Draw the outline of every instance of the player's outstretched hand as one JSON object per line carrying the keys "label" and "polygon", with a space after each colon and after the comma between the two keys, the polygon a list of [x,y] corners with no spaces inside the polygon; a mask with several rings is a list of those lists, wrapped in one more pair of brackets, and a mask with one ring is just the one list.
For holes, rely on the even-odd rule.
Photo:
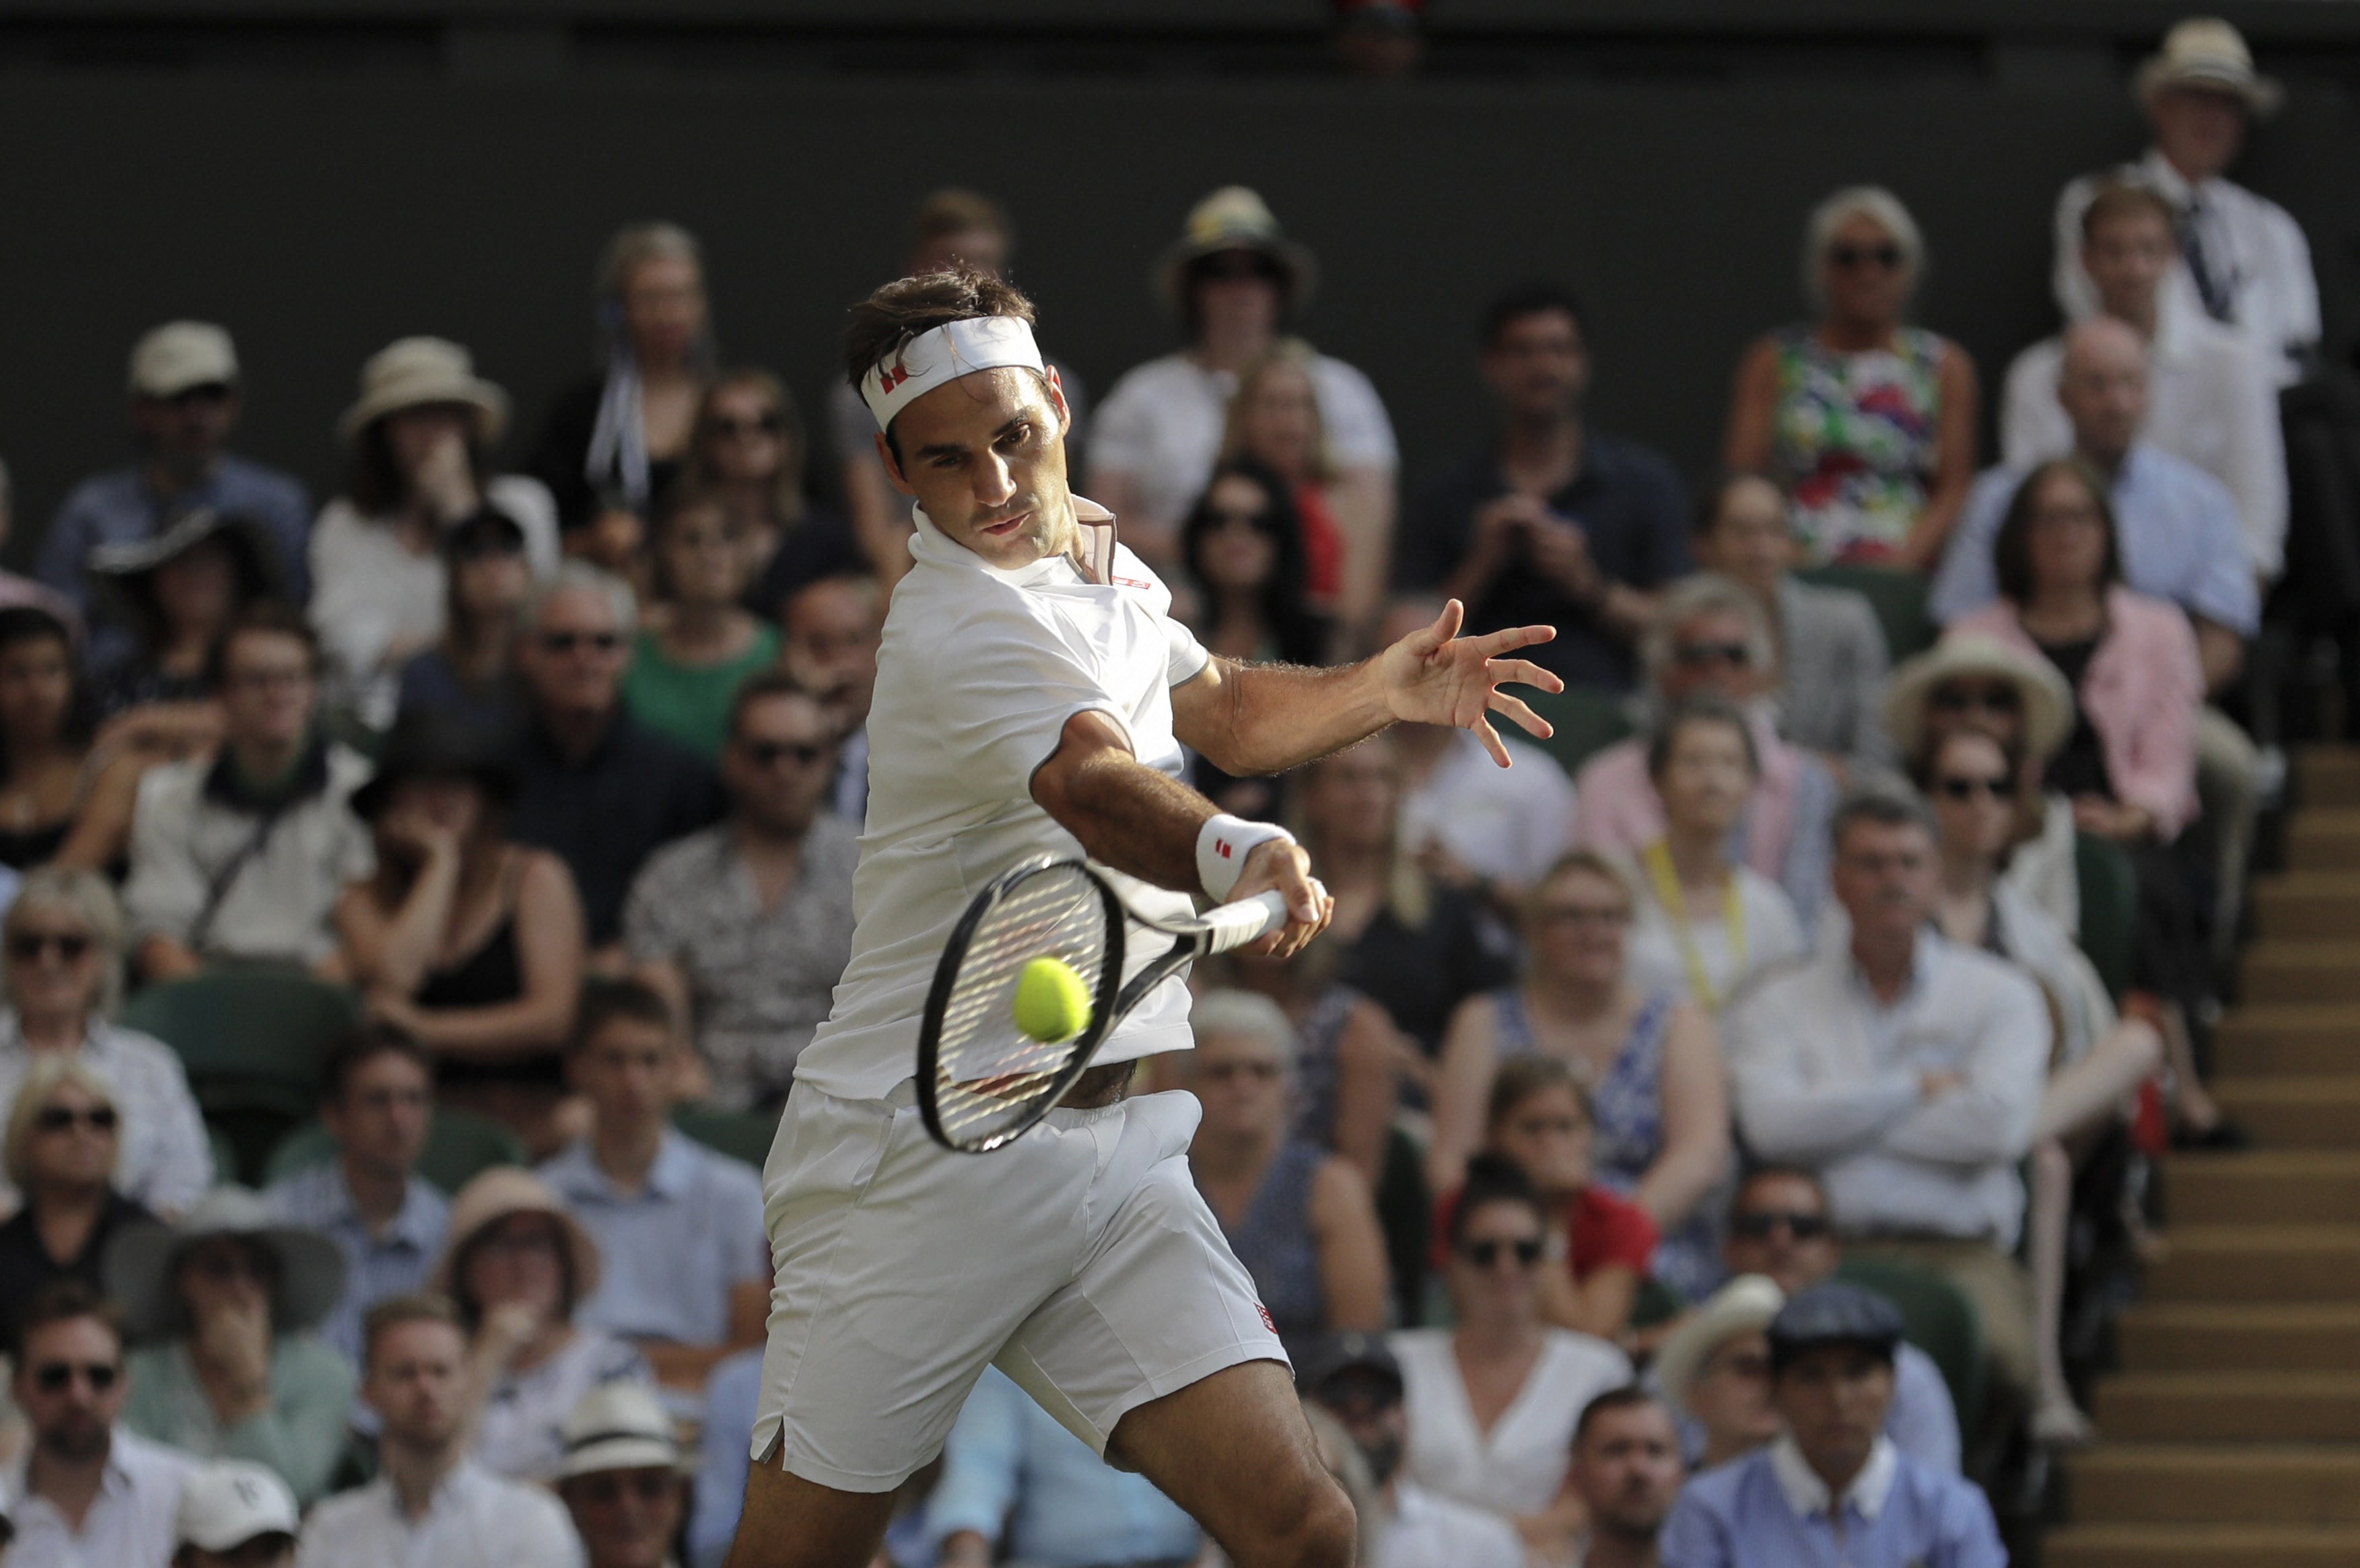
{"label": "player's outstretched hand", "polygon": [[1267,840],[1251,849],[1228,898],[1229,902],[1240,902],[1274,887],[1285,895],[1290,919],[1285,926],[1242,950],[1284,958],[1294,954],[1326,928],[1333,915],[1334,902],[1322,884],[1310,875],[1308,855],[1297,844],[1283,840]]}
{"label": "player's outstretched hand", "polygon": [[1499,690],[1505,683],[1523,683],[1551,692],[1562,691],[1565,683],[1555,674],[1527,660],[1501,656],[1555,638],[1555,627],[1531,625],[1469,638],[1458,636],[1465,615],[1461,602],[1452,599],[1433,625],[1398,641],[1376,656],[1377,676],[1389,710],[1396,721],[1444,724],[1474,731],[1499,767],[1511,767],[1512,759],[1486,714],[1498,713],[1538,738],[1552,735],[1551,726],[1520,700]]}

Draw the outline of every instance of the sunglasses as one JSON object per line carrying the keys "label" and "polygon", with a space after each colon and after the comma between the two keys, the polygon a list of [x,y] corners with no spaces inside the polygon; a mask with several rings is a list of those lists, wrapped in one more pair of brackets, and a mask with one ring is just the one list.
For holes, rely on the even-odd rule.
{"label": "sunglasses", "polygon": [[749,761],[762,768],[773,768],[781,759],[791,757],[801,767],[815,766],[826,756],[827,747],[822,743],[748,742],[739,742],[739,748]]}
{"label": "sunglasses", "polygon": [[1673,656],[1676,662],[1683,667],[1699,667],[1719,663],[1743,667],[1751,663],[1751,650],[1743,642],[1720,642],[1716,643],[1681,643],[1675,648]]}
{"label": "sunglasses", "polygon": [[2020,694],[2012,684],[1983,687],[1943,686],[1931,694],[1929,704],[1935,711],[1945,713],[1962,713],[1978,709],[1992,713],[2015,713],[2020,706]]}
{"label": "sunglasses", "polygon": [[560,655],[568,654],[585,647],[601,653],[613,653],[624,646],[624,637],[618,632],[543,632],[539,637],[540,645],[548,652]]}
{"label": "sunglasses", "polygon": [[730,418],[716,418],[709,421],[707,428],[711,434],[723,437],[735,437],[757,434],[775,435],[783,429],[783,417],[771,411],[751,420]]}
{"label": "sunglasses", "polygon": [[53,1105],[42,1108],[36,1116],[34,1125],[38,1130],[44,1132],[60,1132],[69,1129],[80,1122],[97,1131],[111,1132],[118,1126],[118,1114],[114,1107],[106,1105],[80,1109],[65,1106]]}
{"label": "sunglasses", "polygon": [[1491,1269],[1504,1253],[1512,1253],[1519,1266],[1529,1269],[1540,1259],[1543,1250],[1542,1243],[1536,1239],[1506,1242],[1488,1239],[1464,1244],[1460,1249],[1463,1257],[1479,1269]]}
{"label": "sunglasses", "polygon": [[1763,1240],[1770,1238],[1780,1226],[1785,1226],[1797,1242],[1817,1239],[1830,1234],[1830,1223],[1825,1215],[1787,1211],[1755,1211],[1738,1214],[1730,1223],[1733,1235],[1747,1240]]}
{"label": "sunglasses", "polygon": [[1209,508],[1207,516],[1213,528],[1218,529],[1235,526],[1243,526],[1266,534],[1274,534],[1278,531],[1275,520],[1269,510],[1247,510]]}
{"label": "sunglasses", "polygon": [[8,936],[6,945],[9,956],[21,962],[36,962],[53,947],[64,962],[71,963],[80,960],[89,952],[92,942],[88,936],[77,933],[22,932]]}
{"label": "sunglasses", "polygon": [[120,1375],[119,1367],[112,1364],[54,1362],[45,1363],[35,1368],[32,1375],[34,1386],[42,1393],[54,1394],[64,1392],[79,1375],[94,1392],[105,1393],[114,1388]]}
{"label": "sunglasses", "polygon": [[1941,779],[1937,783],[1937,789],[1943,797],[1956,802],[1970,802],[1978,799],[2005,800],[2010,795],[2008,781],[2004,778],[1952,776]]}
{"label": "sunglasses", "polygon": [[595,1473],[574,1483],[584,1499],[596,1505],[614,1506],[627,1492],[642,1501],[651,1503],[661,1501],[679,1486],[679,1480],[672,1475],[658,1470],[624,1475],[612,1473]]}
{"label": "sunglasses", "polygon": [[1846,244],[1835,244],[1826,253],[1829,263],[1837,268],[1848,270],[1871,263],[1886,271],[1898,269],[1904,264],[1905,256],[1899,245],[1888,243],[1865,247]]}
{"label": "sunglasses", "polygon": [[1195,266],[1194,272],[1198,278],[1229,280],[1245,278],[1262,278],[1277,282],[1284,275],[1277,265],[1267,258],[1253,253],[1225,253],[1201,259]]}

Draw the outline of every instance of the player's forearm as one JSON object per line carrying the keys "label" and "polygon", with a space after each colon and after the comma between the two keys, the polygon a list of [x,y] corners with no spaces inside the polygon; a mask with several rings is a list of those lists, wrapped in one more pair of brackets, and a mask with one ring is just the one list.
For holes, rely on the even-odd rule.
{"label": "player's forearm", "polygon": [[1394,722],[1380,685],[1373,659],[1324,669],[1285,665],[1227,665],[1223,671],[1223,724],[1198,746],[1218,767],[1237,777],[1260,777],[1282,772],[1345,748]]}
{"label": "player's forearm", "polygon": [[1164,887],[1194,893],[1200,887],[1195,845],[1200,828],[1217,809],[1202,794],[1137,761],[1125,747],[1096,733],[1100,726],[1111,734],[1113,726],[1098,714],[1080,714],[1068,724],[1064,745],[1033,776],[1032,793],[1039,805],[1076,838],[1090,859]]}

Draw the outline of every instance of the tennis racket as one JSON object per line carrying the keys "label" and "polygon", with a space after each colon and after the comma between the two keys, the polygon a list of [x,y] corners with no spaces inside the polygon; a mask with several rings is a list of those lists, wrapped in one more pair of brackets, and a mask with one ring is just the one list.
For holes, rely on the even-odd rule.
{"label": "tennis racket", "polygon": [[[1005,1145],[1038,1122],[1075,1085],[1109,1032],[1154,987],[1195,959],[1243,945],[1283,925],[1288,917],[1284,897],[1274,890],[1182,920],[1153,920],[1129,909],[1106,878],[1079,860],[1041,856],[1003,872],[978,894],[962,915],[938,963],[923,1010],[917,1063],[919,1105],[927,1131],[948,1150],[981,1153]],[[1054,1041],[1036,1040],[1018,1027],[1013,1009],[1018,979],[1028,964],[1044,956],[1067,964],[1090,990],[1090,1019],[1075,1038]],[[1126,921],[1135,920],[1173,938],[1171,947],[1122,984]]]}

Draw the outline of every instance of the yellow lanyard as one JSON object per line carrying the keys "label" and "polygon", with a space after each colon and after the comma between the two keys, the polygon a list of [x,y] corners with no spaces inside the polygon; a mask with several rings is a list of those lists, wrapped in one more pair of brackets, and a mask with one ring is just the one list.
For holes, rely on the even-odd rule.
{"label": "yellow lanyard", "polygon": [[[1718,1011],[1723,998],[1712,985],[1690,925],[1682,890],[1666,840],[1657,840],[1641,852],[1656,898],[1668,915],[1694,998],[1709,1011]],[[1732,867],[1723,897],[1723,922],[1728,938],[1732,964],[1732,989],[1745,974],[1746,946],[1743,909],[1736,873]]]}

